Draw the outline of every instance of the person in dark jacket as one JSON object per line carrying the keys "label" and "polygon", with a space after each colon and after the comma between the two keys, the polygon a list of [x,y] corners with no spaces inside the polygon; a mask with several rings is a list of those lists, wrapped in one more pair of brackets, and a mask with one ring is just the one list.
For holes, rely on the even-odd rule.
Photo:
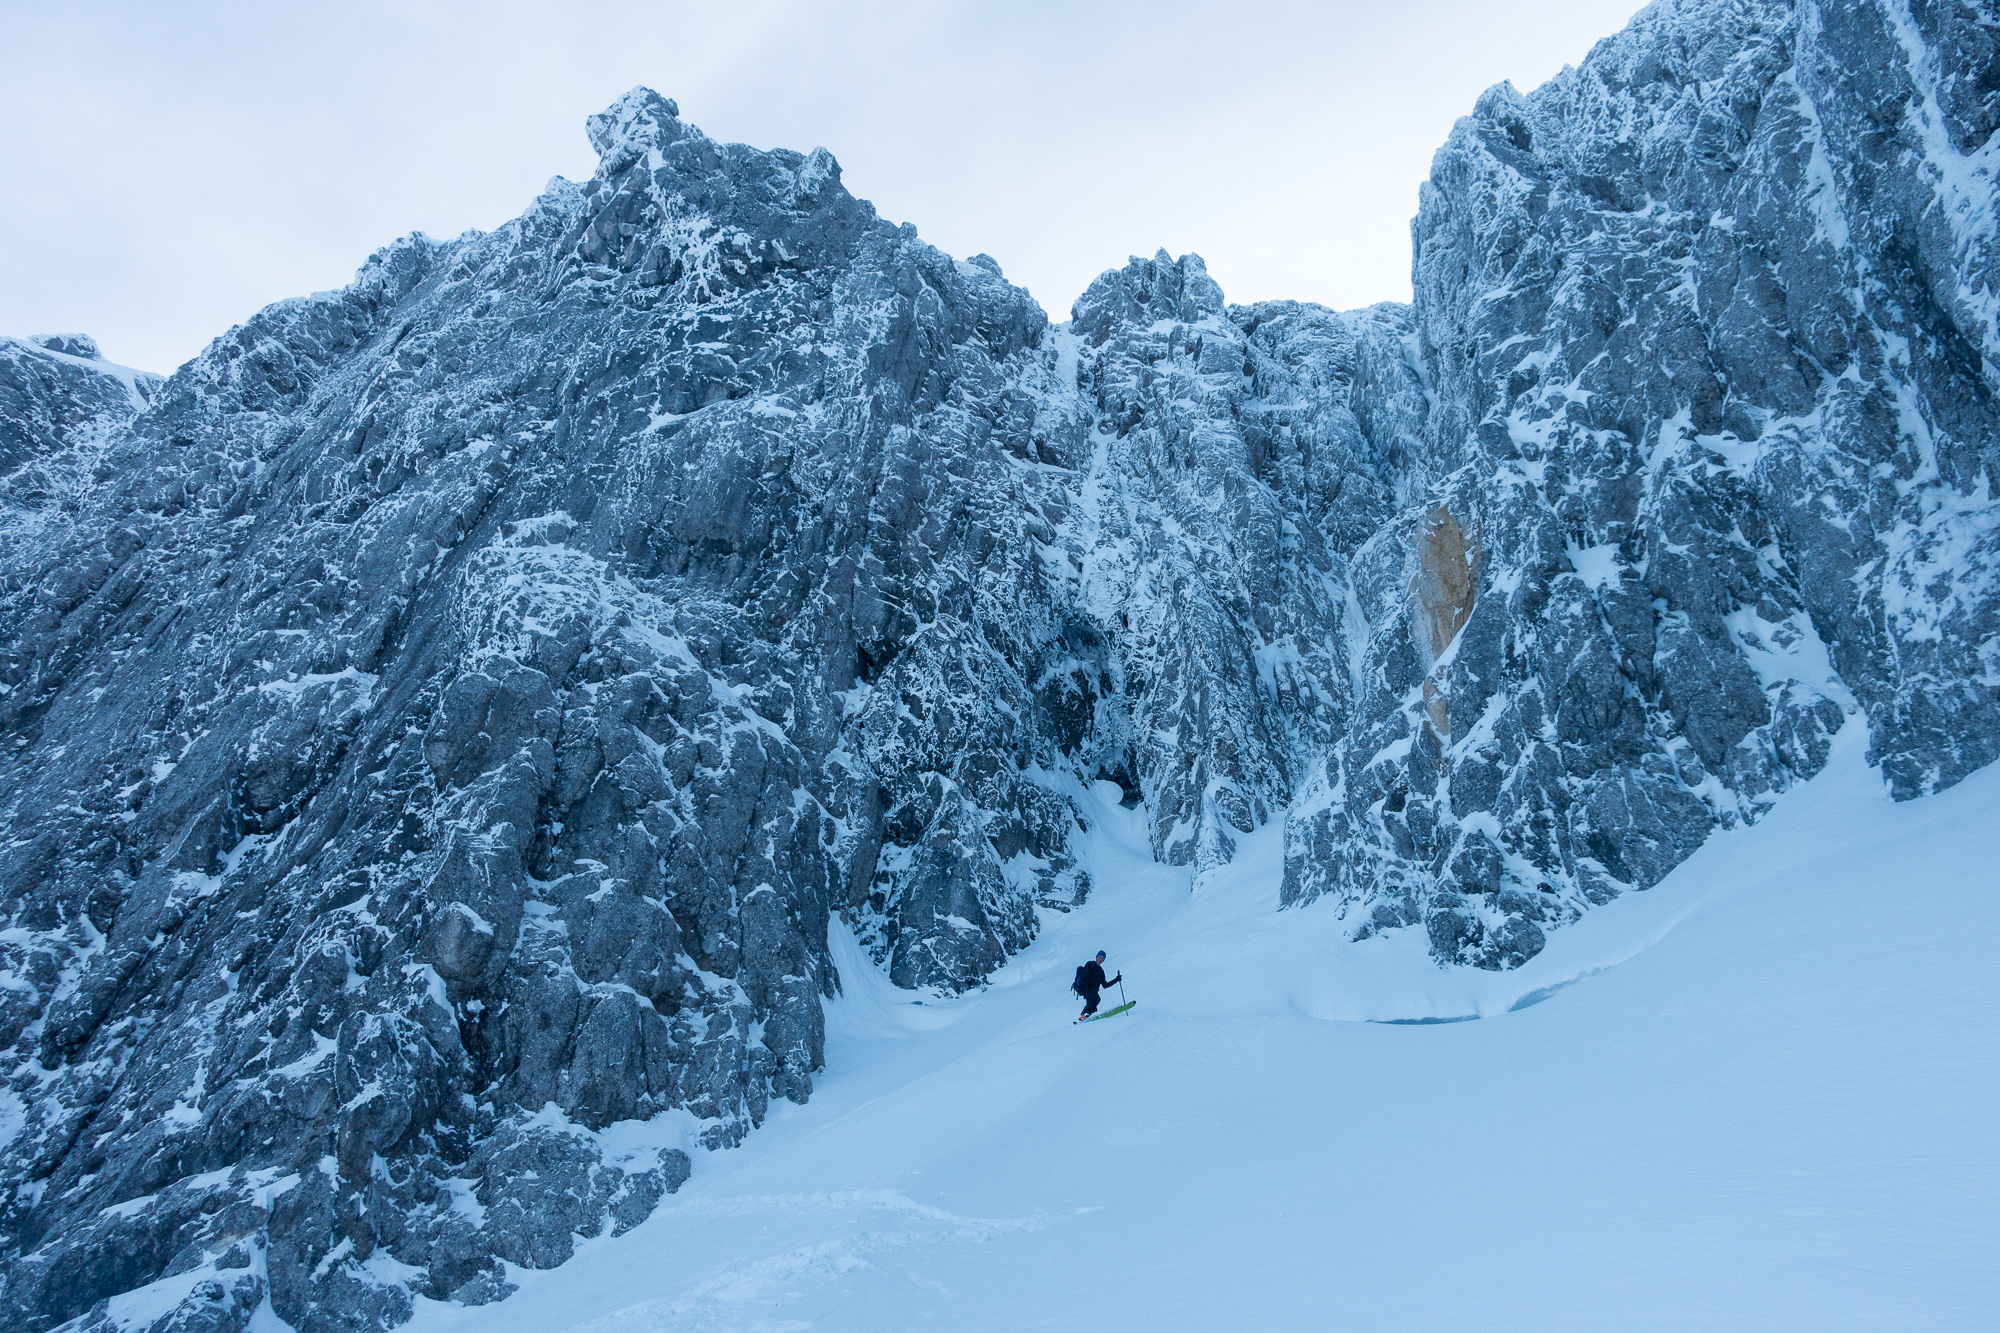
{"label": "person in dark jacket", "polygon": [[1099,1008],[1101,990],[1122,980],[1122,971],[1117,977],[1107,980],[1103,968],[1106,953],[1100,949],[1093,959],[1084,965],[1074,986],[1087,1002],[1078,1022],[1091,1017]]}

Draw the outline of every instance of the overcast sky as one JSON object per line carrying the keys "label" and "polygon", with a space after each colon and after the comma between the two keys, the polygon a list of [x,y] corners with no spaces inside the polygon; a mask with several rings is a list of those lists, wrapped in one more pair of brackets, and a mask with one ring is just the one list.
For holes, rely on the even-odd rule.
{"label": "overcast sky", "polygon": [[678,99],[683,117],[718,139],[834,152],[849,188],[953,255],[989,252],[1059,320],[1091,277],[1134,253],[1199,251],[1232,301],[1292,296],[1345,308],[1409,296],[1408,224],[1433,152],[1483,88],[1509,78],[1524,92],[1582,56],[1639,8],[1634,0],[1217,2],[807,3],[801,0],[495,2],[314,4],[0,0],[0,333],[90,332],[112,360],[166,372],[267,302],[344,284],[371,250],[412,229],[446,237],[516,216],[554,174],[587,179],[595,165],[581,122],[637,83]]}

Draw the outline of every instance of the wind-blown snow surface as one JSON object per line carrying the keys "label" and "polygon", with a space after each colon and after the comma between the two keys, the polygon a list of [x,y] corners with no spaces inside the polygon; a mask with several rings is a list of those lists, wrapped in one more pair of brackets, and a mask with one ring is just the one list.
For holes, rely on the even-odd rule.
{"label": "wind-blown snow surface", "polygon": [[[1187,872],[1151,863],[1142,816],[1100,799],[1084,849],[1101,892],[971,994],[914,1004],[850,948],[835,947],[847,994],[829,1009],[827,1074],[809,1106],[780,1108],[744,1148],[718,1153],[645,1224],[549,1273],[512,1272],[523,1290],[503,1305],[469,1310],[422,1302],[414,1329],[534,1330],[1029,1329],[1088,1321],[1125,1328],[1990,1328],[2000,1315],[2000,1030],[1996,1032],[2000,768],[1989,767],[1934,799],[1896,805],[1863,762],[1863,728],[1847,726],[1826,770],[1757,825],[1719,834],[1657,887],[1588,915],[1517,972],[1437,969],[1414,929],[1350,944],[1326,904],[1274,913],[1281,869],[1274,827],[1188,893]],[[1074,1029],[1065,984],[1075,960],[1103,946],[1139,1005],[1132,1015]]]}

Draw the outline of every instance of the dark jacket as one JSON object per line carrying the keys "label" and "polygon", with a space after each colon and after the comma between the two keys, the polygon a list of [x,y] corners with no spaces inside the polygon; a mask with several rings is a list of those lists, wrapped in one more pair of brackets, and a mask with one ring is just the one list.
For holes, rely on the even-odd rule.
{"label": "dark jacket", "polygon": [[1106,977],[1099,962],[1094,958],[1084,965],[1082,975],[1077,984],[1082,993],[1089,998],[1095,998],[1100,990],[1112,983]]}

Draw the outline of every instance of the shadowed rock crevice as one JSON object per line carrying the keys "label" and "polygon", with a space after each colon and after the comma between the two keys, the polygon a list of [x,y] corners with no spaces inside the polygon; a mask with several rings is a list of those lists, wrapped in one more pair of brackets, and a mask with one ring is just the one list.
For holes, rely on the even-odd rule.
{"label": "shadowed rock crevice", "polygon": [[1432,666],[1421,685],[1426,718],[1442,743],[1449,744],[1452,733],[1448,683],[1435,668],[1470,618],[1475,603],[1480,554],[1476,537],[1469,537],[1446,508],[1437,507],[1426,516],[1417,535],[1417,565],[1412,594],[1417,645],[1424,660]]}

